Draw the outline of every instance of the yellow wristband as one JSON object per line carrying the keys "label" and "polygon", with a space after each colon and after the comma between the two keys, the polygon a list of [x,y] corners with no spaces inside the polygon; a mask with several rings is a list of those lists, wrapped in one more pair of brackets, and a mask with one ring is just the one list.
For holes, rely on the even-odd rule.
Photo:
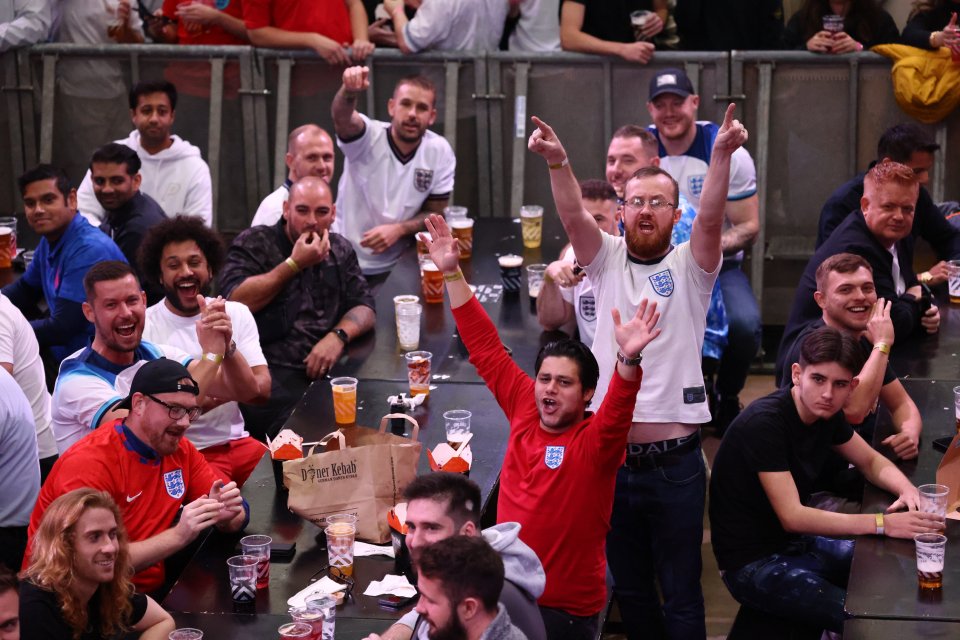
{"label": "yellow wristband", "polygon": [[562,162],[553,164],[548,164],[548,168],[551,170],[555,170],[560,169],[569,165],[568,158],[564,158]]}
{"label": "yellow wristband", "polygon": [[925,284],[929,284],[933,277],[929,271],[926,271],[919,274],[918,279],[921,283]]}
{"label": "yellow wristband", "polygon": [[890,347],[887,343],[879,342],[873,345],[873,349],[878,350],[882,353],[888,356],[890,355]]}
{"label": "yellow wristband", "polygon": [[876,535],[884,535],[884,520],[883,513],[876,513],[875,516],[876,531]]}
{"label": "yellow wristband", "polygon": [[299,273],[300,269],[299,265],[296,262],[292,257],[288,257],[285,262],[290,268],[294,273]]}
{"label": "yellow wristband", "polygon": [[459,280],[463,278],[462,272],[459,268],[456,272],[449,274],[443,274],[443,277],[446,282],[453,282]]}
{"label": "yellow wristband", "polygon": [[210,361],[216,364],[220,364],[223,360],[223,355],[219,354],[211,353],[203,353],[202,359]]}

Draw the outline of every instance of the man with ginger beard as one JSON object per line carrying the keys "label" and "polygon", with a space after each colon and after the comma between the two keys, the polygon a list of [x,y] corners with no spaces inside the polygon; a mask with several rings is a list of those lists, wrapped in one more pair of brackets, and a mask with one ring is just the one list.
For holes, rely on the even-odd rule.
{"label": "man with ginger beard", "polygon": [[154,344],[141,340],[144,327],[146,300],[136,276],[128,264],[116,261],[103,261],[91,268],[83,279],[87,300],[83,305],[84,316],[96,327],[91,344],[64,360],[57,379],[51,404],[52,426],[61,455],[72,445],[102,424],[126,415],[126,411],[118,406],[141,362],[166,357],[186,365],[199,385],[201,402],[209,395],[216,398],[246,400],[257,394],[257,382],[242,355],[230,349],[232,342],[232,325],[223,300],[218,298],[210,303],[198,296],[202,316],[196,324],[196,334],[201,348],[199,353],[188,354],[174,347]]}
{"label": "man with ginger beard", "polygon": [[[175,346],[189,353],[198,353],[201,349],[194,324],[202,315],[197,299],[198,294],[207,296],[213,279],[223,263],[225,250],[219,236],[196,217],[179,216],[157,225],[146,235],[140,250],[141,271],[148,280],[160,283],[165,297],[147,309],[144,338],[152,343]],[[235,481],[241,487],[265,452],[265,448],[245,431],[243,418],[236,402],[209,397],[203,403],[204,413],[193,421],[187,436],[208,462],[225,477]],[[270,392],[270,374],[261,348],[256,324],[250,310],[241,303],[227,301],[224,308],[230,317],[233,330],[233,341],[230,348],[239,352],[250,366],[257,383],[257,392],[249,401],[266,402]],[[207,305],[214,301],[208,297]]]}
{"label": "man with ginger beard", "polygon": [[306,124],[293,130],[288,137],[288,144],[285,162],[288,169],[287,178],[281,186],[263,199],[256,212],[250,226],[275,224],[282,217],[283,205],[289,197],[290,186],[302,177],[316,176],[330,183],[335,169],[335,156],[333,140],[325,130],[314,124]]}
{"label": "man with ginger beard", "polygon": [[[670,244],[672,228],[682,213],[676,207],[679,191],[676,181],[660,168],[646,166],[625,183],[622,215],[625,223],[624,240],[602,233],[582,204],[580,191],[565,151],[553,129],[535,117],[538,128],[530,137],[529,148],[547,160],[557,210],[577,255],[593,285],[598,305],[598,325],[593,347],[601,372],[596,397],[601,400],[608,391],[606,383],[618,358],[609,317],[613,309],[626,316],[636,311],[638,299],[657,301],[664,326],[670,328],[670,339],[653,341],[645,352],[645,381],[637,397],[624,465],[619,469],[607,553],[629,638],[651,633],[676,638],[705,637],[703,594],[700,585],[703,508],[705,501],[705,474],[698,426],[710,420],[700,363],[708,306],[721,263],[721,235],[732,154],[747,140],[746,129],[734,118],[731,104],[716,136],[701,195],[699,212],[694,220],[689,241],[674,247]],[[656,582],[663,594],[662,612]]]}
{"label": "man with ginger beard", "polygon": [[252,227],[239,234],[228,250],[225,265],[220,277],[221,292],[231,300],[244,303],[254,315],[272,380],[270,398],[266,406],[243,406],[247,429],[257,437],[276,434],[313,380],[330,372],[342,355],[348,343],[371,329],[375,323],[374,302],[349,240],[329,230],[336,217],[330,186],[319,177],[307,176],[292,185],[283,216],[275,225]]}

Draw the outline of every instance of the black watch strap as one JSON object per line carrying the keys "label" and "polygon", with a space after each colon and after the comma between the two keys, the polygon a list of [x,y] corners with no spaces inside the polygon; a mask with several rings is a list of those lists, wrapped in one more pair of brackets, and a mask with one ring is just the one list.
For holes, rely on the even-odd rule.
{"label": "black watch strap", "polygon": [[332,330],[333,334],[342,341],[345,346],[349,344],[349,337],[345,330],[341,328],[336,328]]}

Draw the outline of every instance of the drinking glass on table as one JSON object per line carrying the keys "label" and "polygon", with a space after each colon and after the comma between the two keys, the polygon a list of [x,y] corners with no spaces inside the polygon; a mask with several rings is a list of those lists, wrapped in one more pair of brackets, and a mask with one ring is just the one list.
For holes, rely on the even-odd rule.
{"label": "drinking glass on table", "polygon": [[278,629],[280,640],[310,640],[314,637],[311,625],[298,622],[291,622],[281,625]]}
{"label": "drinking glass on table", "polygon": [[948,287],[949,301],[954,304],[960,303],[960,260],[951,260],[946,263],[946,267],[948,279]]}
{"label": "drinking glass on table", "polygon": [[227,559],[232,598],[235,603],[249,603],[254,601],[256,597],[257,568],[259,563],[259,558],[248,555],[238,555]]}
{"label": "drinking glass on table", "polygon": [[919,498],[918,511],[936,514],[942,518],[946,517],[949,490],[948,486],[940,484],[926,484],[918,486]]}
{"label": "drinking glass on table", "polygon": [[358,382],[356,378],[348,377],[338,377],[331,380],[335,421],[337,425],[349,425],[356,422],[357,388]]}
{"label": "drinking glass on table", "polygon": [[412,351],[418,349],[419,343],[422,307],[419,303],[405,303],[396,306],[396,321],[398,340],[400,349],[404,351]]}
{"label": "drinking glass on table", "polygon": [[427,351],[412,351],[405,355],[408,371],[408,379],[411,395],[424,395],[429,396],[430,390],[430,384],[432,353]]}
{"label": "drinking glass on table", "polygon": [[918,581],[920,589],[941,589],[942,585],[945,555],[946,536],[941,534],[919,534],[914,537],[915,543]]}
{"label": "drinking glass on table", "polygon": [[536,205],[523,205],[520,210],[522,239],[523,239],[523,246],[528,249],[534,249],[540,247],[541,243],[542,233],[543,207]]}
{"label": "drinking glass on table", "polygon": [[203,633],[201,630],[193,628],[181,628],[171,632],[168,636],[168,640],[203,640]]}
{"label": "drinking glass on table", "polygon": [[257,573],[256,588],[260,590],[269,586],[270,572],[270,547],[272,540],[271,536],[261,535],[250,535],[241,538],[240,542],[243,555],[255,557],[258,561],[257,568]]}
{"label": "drinking glass on table", "polygon": [[472,412],[465,410],[451,410],[444,413],[445,427],[447,443],[449,446],[456,450],[471,432],[471,422]]}
{"label": "drinking glass on table", "polygon": [[338,568],[347,576],[353,576],[354,550],[357,516],[352,514],[334,514],[326,517],[326,526],[325,531],[329,566]]}

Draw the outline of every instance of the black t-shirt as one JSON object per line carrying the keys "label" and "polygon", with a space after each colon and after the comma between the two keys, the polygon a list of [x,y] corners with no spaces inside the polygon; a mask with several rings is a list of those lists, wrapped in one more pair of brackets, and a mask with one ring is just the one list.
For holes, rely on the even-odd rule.
{"label": "black t-shirt", "polygon": [[716,457],[711,475],[709,509],[712,542],[720,570],[732,570],[781,550],[789,543],[791,536],[783,528],[760,482],[758,473],[790,471],[802,502],[806,504],[825,458],[832,452],[831,446],[847,443],[854,433],[840,413],[828,420],[820,420],[806,426],[798,415],[790,389],[781,389],[752,403],[732,423],[724,437]]}
{"label": "black t-shirt", "polygon": [[[19,609],[21,637],[31,639],[56,640],[73,640],[73,631],[62,615],[61,605],[56,594],[51,591],[41,588],[28,581],[23,581],[19,589],[20,605]],[[98,591],[88,604],[88,630],[80,636],[80,640],[100,640],[104,637],[99,634]],[[128,624],[132,626],[138,623],[146,613],[147,599],[145,595],[133,592],[130,597],[133,608]],[[108,639],[121,638],[123,633]]]}
{"label": "black t-shirt", "polygon": [[585,33],[606,41],[629,43],[635,41],[630,15],[633,11],[642,10],[652,10],[652,0],[564,0],[564,2],[574,2],[584,6],[584,18],[581,30]]}

